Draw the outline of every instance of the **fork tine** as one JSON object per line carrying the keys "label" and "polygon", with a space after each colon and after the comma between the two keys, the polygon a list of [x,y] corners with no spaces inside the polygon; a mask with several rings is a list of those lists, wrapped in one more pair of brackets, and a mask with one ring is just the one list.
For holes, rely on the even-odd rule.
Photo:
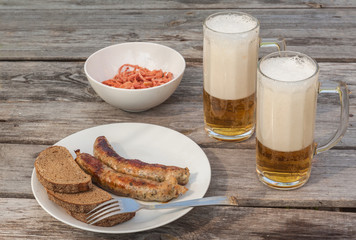
{"label": "fork tine", "polygon": [[[101,220],[111,216],[116,215],[121,213],[121,208],[120,210],[119,206],[115,206],[102,212],[98,214],[92,214],[91,217],[93,218],[89,219],[87,217],[87,223],[92,225]],[[93,216],[94,215],[96,216]]]}
{"label": "fork tine", "polygon": [[96,207],[87,213],[87,215],[88,215],[98,210],[99,209],[108,205],[110,205],[117,202],[118,204],[118,200],[114,198],[112,199],[107,201],[100,204]]}
{"label": "fork tine", "polygon": [[124,213],[119,207],[114,207],[116,208],[109,209],[109,211],[107,211],[101,214],[96,216],[88,221],[87,220],[87,224],[93,225],[98,222],[109,217]]}
{"label": "fork tine", "polygon": [[117,209],[120,205],[116,203],[112,203],[114,204],[106,205],[106,206],[101,208],[96,211],[92,212],[89,216],[89,213],[87,213],[87,217],[86,220],[88,221],[92,218],[98,215],[109,211],[115,208],[116,207]]}

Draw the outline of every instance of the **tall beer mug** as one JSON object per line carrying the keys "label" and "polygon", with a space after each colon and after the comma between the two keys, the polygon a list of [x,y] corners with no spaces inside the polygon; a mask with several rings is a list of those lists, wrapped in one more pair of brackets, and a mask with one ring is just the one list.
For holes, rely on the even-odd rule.
{"label": "tall beer mug", "polygon": [[208,16],[203,24],[204,36],[203,63],[204,73],[204,89],[203,93],[205,129],[209,136],[220,140],[235,141],[241,141],[247,139],[254,133],[255,125],[255,92],[259,46],[277,46],[279,50],[284,50],[285,46],[284,40],[270,39],[261,41],[259,37],[259,23],[256,18],[247,14],[239,12],[231,12],[229,13],[218,13]]}
{"label": "tall beer mug", "polygon": [[[293,189],[301,186],[306,183],[310,176],[312,160],[314,155],[327,150],[336,145],[341,139],[345,133],[348,125],[349,110],[348,91],[346,85],[341,82],[336,88],[323,88],[318,81],[319,68],[317,62],[308,56],[297,52],[285,51],[270,54],[262,58],[258,64],[257,87],[256,159],[257,161],[256,168],[259,179],[268,186],[279,189]],[[341,104],[341,112],[340,125],[334,136],[326,144],[318,146],[314,141],[314,130],[317,100],[318,93],[339,93]]]}

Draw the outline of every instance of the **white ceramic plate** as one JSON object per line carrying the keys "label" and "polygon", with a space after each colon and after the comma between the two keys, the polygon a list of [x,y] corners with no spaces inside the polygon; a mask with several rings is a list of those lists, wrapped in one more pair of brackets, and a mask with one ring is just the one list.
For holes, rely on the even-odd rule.
{"label": "white ceramic plate", "polygon": [[[200,147],[190,139],[182,134],[167,128],[155,125],[139,123],[117,123],[115,124],[103,125],[91,128],[78,132],[63,139],[55,144],[66,147],[71,152],[74,158],[74,150],[79,149],[83,152],[93,154],[93,143],[98,136],[106,136],[108,140],[116,151],[125,158],[134,158],[151,163],[157,163],[182,167],[188,167],[190,170],[190,181],[186,186],[189,190],[183,195],[173,201],[178,201],[199,198],[204,196],[209,186],[211,177],[211,171],[209,162],[207,157]],[[169,223],[181,217],[190,211],[193,208],[188,208],[181,210],[174,209],[164,210],[142,210],[138,212],[134,218],[124,223],[111,227],[101,227],[89,225],[75,219],[66,213],[64,209],[60,207],[48,199],[45,189],[37,180],[35,169],[34,168],[31,181],[33,194],[38,202],[44,210],[57,219],[71,226],[90,231],[106,233],[126,233],[137,232],[152,229]]]}

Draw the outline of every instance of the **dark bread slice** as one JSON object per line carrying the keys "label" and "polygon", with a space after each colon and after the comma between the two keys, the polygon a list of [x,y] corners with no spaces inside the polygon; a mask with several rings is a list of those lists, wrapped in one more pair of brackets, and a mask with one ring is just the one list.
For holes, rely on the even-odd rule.
{"label": "dark bread slice", "polygon": [[39,181],[46,189],[56,192],[67,193],[73,193],[84,192],[90,190],[92,186],[91,176],[85,173],[77,164],[70,153],[65,147],[59,146],[52,146],[42,151],[36,159],[35,164],[36,174]]}
{"label": "dark bread slice", "polygon": [[[49,199],[65,209],[70,215],[78,220],[86,223],[86,213],[90,211],[100,204],[111,199],[112,199],[111,195],[107,192],[93,185],[92,189],[86,192],[76,193],[75,194],[59,193],[47,190],[47,192]],[[129,220],[135,216],[135,213],[125,213],[109,217],[98,222],[93,225],[99,226],[109,227]]]}
{"label": "dark bread slice", "polygon": [[51,200],[60,206],[70,211],[75,212],[80,212],[85,213],[90,211],[100,204],[113,198],[111,196],[109,193],[94,185],[93,185],[92,189],[88,191],[79,193],[72,194],[64,193],[53,192],[53,191],[47,189],[47,193],[50,200]]}
{"label": "dark bread slice", "polygon": [[[134,211],[133,213],[124,213],[108,217],[94,224],[94,225],[99,226],[106,227],[110,227],[127,221],[131,219],[135,216],[135,215]],[[85,223],[86,223],[86,217],[87,217],[86,213],[74,212],[72,212],[68,210],[66,210],[68,214],[69,214],[76,219]]]}

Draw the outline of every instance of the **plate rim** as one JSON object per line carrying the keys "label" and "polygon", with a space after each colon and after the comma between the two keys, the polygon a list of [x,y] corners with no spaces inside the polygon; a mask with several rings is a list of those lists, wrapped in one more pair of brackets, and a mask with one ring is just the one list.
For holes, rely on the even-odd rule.
{"label": "plate rim", "polygon": [[[78,225],[72,223],[62,219],[45,207],[37,194],[35,188],[35,181],[39,182],[36,176],[36,170],[37,169],[33,168],[31,179],[31,189],[34,196],[37,202],[46,212],[59,221],[73,227],[84,230],[93,232],[113,234],[118,234],[133,233],[145,231],[157,228],[168,224],[182,217],[192,210],[193,206],[185,209],[181,209],[177,211],[176,215],[171,218],[154,225],[145,227],[141,229],[137,230],[126,230],[108,231],[106,230],[116,226],[108,227],[92,226],[87,224],[87,226],[85,227]],[[193,144],[196,148],[201,150],[207,161],[206,162],[209,171],[204,174],[208,174],[208,181],[205,189],[202,193],[202,197],[204,197],[209,188],[211,181],[211,167],[210,162],[207,156],[201,147],[194,141],[190,138],[183,134],[177,131],[170,128],[154,124],[135,122],[122,122],[118,123],[114,123],[99,125],[92,127],[80,130],[65,137],[58,141],[52,145],[60,145],[60,142],[75,135],[85,131],[92,131],[97,128],[108,127],[114,127],[118,125],[129,125],[136,126],[134,125],[140,126],[144,125],[156,128],[161,128],[166,131],[170,131],[183,136],[185,140],[190,142],[190,144]],[[78,219],[73,218],[73,220],[78,221],[81,223]],[[44,188],[40,183],[39,186]]]}

